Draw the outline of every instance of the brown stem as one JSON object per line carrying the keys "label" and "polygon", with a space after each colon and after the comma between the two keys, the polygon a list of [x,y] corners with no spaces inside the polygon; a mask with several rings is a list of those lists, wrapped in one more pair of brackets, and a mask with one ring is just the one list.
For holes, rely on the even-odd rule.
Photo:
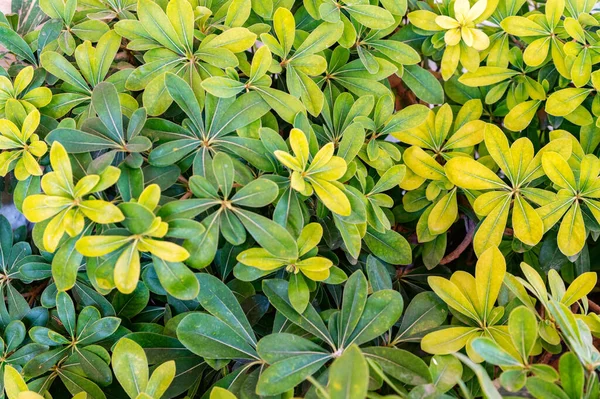
{"label": "brown stem", "polygon": [[185,193],[181,198],[181,200],[184,200],[190,198],[192,196],[192,192],[189,191]]}
{"label": "brown stem", "polygon": [[28,303],[30,306],[34,303],[37,296],[42,293],[42,292],[46,287],[48,283],[48,281],[46,281],[34,288],[23,296],[28,297]]}
{"label": "brown stem", "polygon": [[462,214],[461,219],[462,217],[465,221],[466,234],[462,242],[450,253],[443,257],[439,264],[445,265],[459,258],[460,256],[467,248],[472,242],[474,236],[475,228],[475,223]]}
{"label": "brown stem", "polygon": [[588,300],[589,309],[593,312],[597,314],[600,314],[600,305],[596,304],[596,303],[589,299]]}
{"label": "brown stem", "polygon": [[545,364],[549,364],[553,356],[553,354],[549,352],[545,352],[539,359],[537,363]]}

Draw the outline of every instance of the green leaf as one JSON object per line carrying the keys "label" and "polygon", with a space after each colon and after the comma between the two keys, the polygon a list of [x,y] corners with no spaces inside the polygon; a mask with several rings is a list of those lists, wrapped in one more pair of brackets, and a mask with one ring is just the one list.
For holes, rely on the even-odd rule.
{"label": "green leaf", "polygon": [[412,252],[409,244],[403,236],[392,230],[386,230],[383,234],[369,227],[368,228],[364,240],[368,248],[372,251],[374,255],[386,262],[395,265],[406,265],[412,263]]}
{"label": "green leaf", "polygon": [[183,300],[190,300],[195,299],[199,292],[200,287],[193,272],[184,264],[180,262],[168,262],[153,255],[153,265],[161,285],[169,294],[178,299]]}
{"label": "green leaf", "polygon": [[360,271],[356,271],[348,278],[343,292],[342,307],[340,314],[338,331],[340,335],[338,341],[345,344],[356,327],[364,311],[367,302],[368,284],[364,274]]}
{"label": "green leaf", "polygon": [[106,127],[110,137],[117,143],[124,143],[124,135],[121,108],[117,91],[113,84],[106,82],[100,82],[94,89],[92,95],[92,104],[104,126]]}
{"label": "green leaf", "polygon": [[12,30],[9,26],[4,24],[0,24],[0,43],[10,52],[34,65],[38,65],[36,59],[34,55],[26,41],[20,37],[18,33]]}
{"label": "green leaf", "polygon": [[127,338],[121,338],[113,348],[112,361],[113,370],[117,379],[130,398],[136,398],[140,393],[145,391],[149,379],[148,370],[148,364],[145,352],[139,344]]}
{"label": "green leaf", "polygon": [[199,356],[212,359],[258,359],[256,352],[247,342],[244,338],[240,337],[236,331],[224,322],[211,315],[200,313],[186,315],[177,328],[177,336],[182,343],[191,351]]}
{"label": "green leaf", "polygon": [[288,282],[278,279],[271,279],[262,281],[263,290],[272,305],[289,320],[303,329],[326,342],[333,347],[333,341],[323,321],[313,306],[309,303],[305,311],[301,314],[296,311],[291,305],[288,295]]}
{"label": "green leaf", "polygon": [[583,366],[577,358],[576,354],[572,352],[567,352],[560,357],[559,362],[559,368],[561,384],[566,394],[571,398],[583,397],[585,379]]}
{"label": "green leaf", "polygon": [[522,366],[521,362],[515,358],[493,341],[486,337],[481,337],[473,340],[471,345],[478,355],[482,357],[485,361],[498,366],[507,367],[517,367]]}
{"label": "green leaf", "polygon": [[330,359],[331,355],[326,353],[314,353],[310,354],[301,354],[296,356],[292,356],[277,362],[269,367],[260,375],[256,388],[256,394],[267,396],[278,395],[290,390],[302,382],[309,376],[316,372]]}
{"label": "green leaf", "polygon": [[77,236],[66,241],[58,250],[52,260],[52,273],[56,286],[59,291],[65,291],[70,289],[76,284],[77,272],[83,260],[83,256],[75,248],[77,241]]}
{"label": "green leaf", "polygon": [[317,53],[333,45],[341,36],[343,32],[344,24],[340,21],[336,23],[323,22],[318,27],[313,30],[297,49],[292,58],[292,59],[296,59],[302,56],[304,56]]}
{"label": "green leaf", "polygon": [[333,362],[329,370],[329,379],[327,388],[331,399],[365,398],[367,394],[369,382],[369,368],[366,359],[357,345],[352,345],[344,351],[342,355]]}
{"label": "green leaf", "polygon": [[261,358],[269,364],[273,364],[282,360],[304,353],[319,353],[328,354],[325,350],[315,343],[298,335],[287,333],[276,333],[265,336],[261,339],[257,346],[257,350]]}
{"label": "green leaf", "polygon": [[265,217],[252,212],[237,208],[236,207],[235,212],[244,226],[256,241],[260,245],[266,250],[275,256],[287,259],[295,259],[298,255],[296,243],[287,230],[280,225]]}
{"label": "green leaf", "polygon": [[533,312],[525,306],[522,306],[515,309],[510,313],[508,325],[509,332],[515,347],[525,362],[532,352],[538,335],[538,327],[536,318]]}
{"label": "green leaf", "polygon": [[429,71],[417,65],[405,65],[402,77],[403,81],[415,94],[420,99],[431,104],[440,104],[444,102],[444,92],[441,84]]}
{"label": "green leaf", "polygon": [[225,284],[215,277],[204,273],[196,276],[202,288],[198,296],[198,300],[204,309],[233,329],[238,335],[251,345],[256,346],[256,338],[251,326],[242,308],[232,292]]}
{"label": "green leaf", "polygon": [[79,71],[63,56],[55,52],[47,51],[42,54],[40,58],[42,65],[48,72],[60,79],[73,86],[78,92],[92,94],[87,83]]}
{"label": "green leaf", "polygon": [[290,303],[293,307],[298,313],[303,313],[307,306],[310,298],[310,292],[305,280],[301,272],[296,274],[291,274],[289,280],[288,288],[288,292]]}
{"label": "green leaf", "polygon": [[403,308],[403,299],[399,292],[391,290],[382,290],[374,293],[368,298],[363,312],[354,330],[350,335],[348,342],[360,345],[378,337],[393,326],[401,316]]}
{"label": "green leaf", "polygon": [[[159,5],[149,0],[138,0],[138,4],[137,8],[139,21],[143,24],[145,29],[151,37],[163,46],[179,54],[186,54],[183,45],[176,31],[167,15],[162,10]],[[185,19],[185,14],[180,16]],[[172,11],[177,13],[177,9]],[[183,34],[185,30],[180,31]],[[188,31],[186,33],[192,33]]]}
{"label": "green leaf", "polygon": [[387,347],[369,347],[362,350],[366,357],[374,360],[386,374],[408,385],[415,385],[426,384],[432,382],[431,374],[427,366],[423,360],[417,356],[405,350]]}
{"label": "green leaf", "polygon": [[539,377],[529,377],[526,383],[526,387],[528,391],[534,398],[539,399],[569,399],[569,396],[556,384],[552,382],[547,381]]}

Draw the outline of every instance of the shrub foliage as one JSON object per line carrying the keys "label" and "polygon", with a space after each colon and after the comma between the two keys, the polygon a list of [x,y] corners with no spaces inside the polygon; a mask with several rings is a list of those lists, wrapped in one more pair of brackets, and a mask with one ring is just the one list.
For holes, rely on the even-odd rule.
{"label": "shrub foliage", "polygon": [[599,399],[600,307],[595,303],[600,231],[600,14],[594,1],[574,0],[351,0],[41,0],[13,4],[14,14],[0,14],[0,43],[5,49],[0,72],[0,173],[4,194],[30,223],[19,228],[0,215],[0,395],[8,399],[65,398],[89,399],[232,398],[497,398],[510,396],[569,399]]}

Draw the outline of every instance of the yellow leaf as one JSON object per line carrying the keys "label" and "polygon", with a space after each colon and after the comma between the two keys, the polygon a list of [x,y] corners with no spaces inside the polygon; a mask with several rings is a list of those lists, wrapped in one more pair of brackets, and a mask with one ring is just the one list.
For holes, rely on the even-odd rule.
{"label": "yellow leaf", "polygon": [[512,220],[514,235],[521,241],[527,245],[533,246],[541,241],[544,231],[544,225],[541,218],[531,205],[519,195],[517,195],[514,203]]}
{"label": "yellow leaf", "polygon": [[446,47],[442,59],[441,68],[442,76],[445,81],[451,78],[455,71],[458,66],[459,61],[461,52],[460,45],[455,45]]}
{"label": "yellow leaf", "polygon": [[55,215],[72,204],[74,202],[70,199],[62,197],[42,195],[40,194],[34,194],[36,195],[31,195],[25,198],[23,205],[23,212],[26,218],[33,223],[37,223],[45,220]]}
{"label": "yellow leaf", "polygon": [[484,221],[481,224],[474,237],[473,244],[476,255],[479,256],[487,249],[491,247],[498,247],[501,242],[508,218],[511,198],[510,196],[506,196],[504,201],[498,204],[494,210],[488,214]]}
{"label": "yellow leaf", "polygon": [[520,266],[523,273],[529,283],[533,289],[537,294],[538,298],[544,301],[547,301],[547,290],[544,281],[536,270],[525,262],[521,262]]}
{"label": "yellow leaf", "polygon": [[448,179],[454,184],[462,188],[474,190],[480,190],[504,188],[509,188],[495,173],[482,164],[468,157],[457,157],[448,161],[444,168]]}
{"label": "yellow leaf", "polygon": [[598,181],[598,176],[600,173],[600,160],[593,155],[589,154],[584,156],[581,162],[580,168],[579,179],[578,177],[579,182],[578,186],[581,192],[585,193],[586,189],[592,184]]}
{"label": "yellow leaf", "polygon": [[73,177],[72,173],[71,164],[66,151],[62,145],[58,141],[54,141],[51,147],[50,154],[50,161],[53,169],[57,175],[57,179],[60,185],[65,188],[73,188]]}
{"label": "yellow leaf", "polygon": [[300,164],[304,168],[308,161],[309,154],[309,148],[308,141],[304,133],[300,129],[294,128],[290,131],[289,139],[290,145],[293,152],[295,156],[298,160]]}
{"label": "yellow leaf", "polygon": [[434,140],[437,147],[441,147],[449,132],[452,125],[453,117],[452,108],[447,104],[443,104],[439,109],[435,117],[435,130],[434,132],[435,136]]}
{"label": "yellow leaf", "polygon": [[15,78],[14,83],[14,94],[17,95],[21,93],[31,82],[33,78],[34,74],[34,70],[32,66],[27,66],[29,67],[24,68],[19,72]]}
{"label": "yellow leaf", "polygon": [[[20,392],[17,398],[18,399],[45,399],[43,396],[33,391],[27,391],[25,392]],[[75,395],[73,398],[75,399]]]}
{"label": "yellow leaf", "polygon": [[36,160],[29,151],[23,151],[22,156],[23,163],[28,174],[35,176],[41,176],[43,172],[40,166]]}
{"label": "yellow leaf", "polygon": [[134,239],[133,237],[123,236],[84,236],[77,241],[76,246],[77,251],[83,255],[89,257],[99,257],[115,251]]}
{"label": "yellow leaf", "polygon": [[506,128],[512,131],[521,131],[527,128],[533,119],[539,107],[542,102],[538,100],[531,100],[522,102],[513,107],[505,117],[504,120],[504,124]]}
{"label": "yellow leaf", "polygon": [[154,211],[160,200],[161,192],[160,186],[156,184],[151,184],[145,188],[139,196],[138,203],[144,206],[150,210],[150,211]]}
{"label": "yellow leaf", "polygon": [[544,171],[549,179],[555,184],[562,188],[567,189],[574,193],[577,191],[577,186],[573,172],[565,159],[555,152],[546,152],[542,158],[542,164]]}
{"label": "yellow leaf", "polygon": [[569,286],[562,298],[561,302],[567,306],[570,306],[588,294],[596,287],[597,279],[597,274],[594,272],[586,272],[577,277]]}
{"label": "yellow leaf", "polygon": [[485,124],[484,137],[485,145],[490,155],[503,172],[508,176],[509,180],[514,182],[516,177],[512,154],[510,150],[506,136],[498,126],[491,124]]}
{"label": "yellow leaf", "polygon": [[297,171],[293,171],[291,176],[291,180],[290,184],[293,189],[299,192],[304,192],[306,188],[306,183],[304,179],[301,174]]}
{"label": "yellow leaf", "polygon": [[140,263],[139,254],[137,249],[137,245],[133,243],[123,250],[123,251],[117,260],[114,271],[114,279],[117,289],[124,294],[128,294],[133,292],[137,286],[140,272]]}
{"label": "yellow leaf", "polygon": [[241,27],[234,27],[223,32],[216,37],[207,44],[206,47],[211,48],[224,48],[236,53],[244,51],[248,49],[255,43],[257,36],[248,29]]}
{"label": "yellow leaf", "polygon": [[426,179],[437,180],[445,180],[446,178],[443,167],[430,155],[418,146],[413,146],[404,151],[404,162],[408,168],[418,175]]}
{"label": "yellow leaf", "polygon": [[80,233],[83,229],[85,225],[85,221],[83,215],[78,208],[71,208],[66,214],[64,222],[65,230],[70,237],[74,237]]}
{"label": "yellow leaf", "polygon": [[140,250],[143,250],[147,251],[160,258],[166,261],[171,262],[182,262],[186,260],[189,256],[188,251],[182,247],[174,243],[166,241],[162,241],[146,238],[141,238],[140,244],[143,244],[145,248],[143,249],[141,245],[140,246]]}
{"label": "yellow leaf", "polygon": [[526,64],[530,66],[535,67],[541,65],[546,59],[550,50],[551,36],[546,37],[540,38],[535,40],[530,44],[528,45],[523,54],[523,59]]}
{"label": "yellow leaf", "polygon": [[7,119],[0,119],[0,133],[4,136],[17,143],[22,143],[21,133],[17,126],[11,121]]}
{"label": "yellow leaf", "polygon": [[546,105],[546,110],[550,115],[559,116],[567,116],[577,109],[593,90],[585,88],[567,88],[555,92],[549,96]]}
{"label": "yellow leaf", "polygon": [[442,354],[451,354],[460,351],[472,337],[479,335],[479,331],[478,328],[472,327],[450,327],[427,334],[421,341],[421,349],[427,353],[444,355]]}
{"label": "yellow leaf", "polygon": [[295,171],[302,172],[304,171],[304,166],[300,164],[297,158],[288,153],[284,151],[276,150],[274,154],[279,161],[285,166],[290,169]]}
{"label": "yellow leaf", "polygon": [[318,223],[314,222],[308,224],[303,228],[297,241],[299,257],[300,256],[304,255],[318,245],[321,240],[323,233],[323,227]]}
{"label": "yellow leaf", "polygon": [[321,179],[310,178],[310,182],[316,194],[326,207],[333,212],[342,216],[348,216],[351,212],[351,206],[349,201],[343,191],[331,183]]}
{"label": "yellow leaf", "polygon": [[547,0],[546,5],[545,11],[546,19],[548,23],[551,27],[556,27],[561,19],[565,8],[565,0]]}
{"label": "yellow leaf", "polygon": [[572,206],[563,217],[559,230],[557,238],[558,247],[565,256],[573,256],[579,253],[584,248],[586,237],[586,231],[582,213],[578,203],[574,202]]}
{"label": "yellow leaf", "polygon": [[428,218],[428,227],[432,234],[438,235],[448,230],[455,221],[458,215],[458,208],[456,196],[456,189],[454,189],[440,199],[433,208]]}
{"label": "yellow leaf", "polygon": [[330,162],[333,156],[334,151],[334,147],[333,143],[327,143],[316,153],[308,170],[312,172],[320,169]]}
{"label": "yellow leaf", "polygon": [[511,147],[511,153],[513,160],[515,182],[520,182],[524,175],[525,171],[533,159],[534,157],[534,149],[533,145],[529,139],[525,137],[521,137],[514,142]]}
{"label": "yellow leaf", "polygon": [[410,12],[407,16],[410,22],[415,26],[421,29],[428,31],[439,31],[444,30],[435,22],[438,15],[430,11],[424,10],[418,10],[416,11]]}
{"label": "yellow leaf", "polygon": [[427,280],[429,285],[432,289],[447,305],[466,316],[476,320],[479,318],[476,310],[473,305],[456,285],[449,280],[438,276],[430,276]]}
{"label": "yellow leaf", "polygon": [[69,210],[65,209],[57,215],[49,222],[44,231],[43,238],[43,244],[46,251],[53,253],[56,249],[59,243],[65,232],[65,219]]}
{"label": "yellow leaf", "polygon": [[118,181],[121,171],[119,168],[112,166],[108,166],[100,175],[100,180],[96,186],[92,190],[92,192],[98,192],[102,191],[116,183]]}
{"label": "yellow leaf", "polygon": [[90,193],[92,189],[96,186],[100,178],[98,175],[87,175],[79,180],[74,189],[73,198],[80,198],[85,195]]}
{"label": "yellow leaf", "polygon": [[470,147],[480,143],[484,138],[484,130],[485,122],[478,120],[474,120],[466,123],[451,136],[447,141],[444,147],[445,150],[464,148]]}
{"label": "yellow leaf", "polygon": [[505,197],[513,195],[507,191],[491,191],[482,194],[478,196],[475,200],[473,204],[473,208],[477,215],[481,217],[487,216],[491,212],[502,202],[506,200]]}
{"label": "yellow leaf", "polygon": [[257,268],[261,270],[268,271],[275,270],[283,266],[287,263],[286,261],[275,257],[263,248],[252,248],[241,252],[237,257],[237,261],[245,265]]}
{"label": "yellow leaf", "polygon": [[36,141],[31,143],[29,146],[29,152],[33,155],[37,157],[40,157],[44,155],[47,151],[47,144],[43,141],[39,140],[41,141]]}
{"label": "yellow leaf", "polygon": [[87,217],[94,222],[103,224],[116,223],[125,219],[124,215],[118,207],[109,202],[101,200],[86,200],[79,203],[79,208],[83,213]]}
{"label": "yellow leaf", "polygon": [[459,271],[454,272],[451,276],[450,281],[456,285],[473,306],[476,311],[478,316],[478,321],[482,317],[483,313],[479,300],[477,296],[476,283],[474,276],[464,271]]}
{"label": "yellow leaf", "polygon": [[23,122],[22,128],[21,137],[23,141],[27,141],[33,134],[39,125],[40,121],[40,112],[36,109],[27,115]]}
{"label": "yellow leaf", "polygon": [[3,379],[4,377],[4,388],[8,399],[17,399],[20,392],[28,391],[28,388],[23,378],[19,372],[14,368],[10,365],[5,365]]}
{"label": "yellow leaf", "polygon": [[403,179],[400,184],[400,188],[409,192],[413,191],[420,187],[424,183],[425,179],[422,177],[416,174],[408,167],[406,169],[406,173]]}
{"label": "yellow leaf", "polygon": [[61,176],[56,172],[49,172],[45,173],[41,180],[41,185],[42,189],[47,195],[54,196],[58,196],[71,199],[72,200],[72,196],[71,187],[68,186],[66,187],[63,186]]}
{"label": "yellow leaf", "polygon": [[495,247],[491,247],[482,253],[476,265],[475,272],[476,286],[477,296],[482,307],[484,320],[488,321],[488,317],[498,297],[504,278],[506,271],[506,264],[501,252]]}
{"label": "yellow leaf", "polygon": [[546,29],[531,19],[519,16],[510,16],[503,19],[500,24],[503,29],[508,33],[515,36],[541,36],[549,34]]}
{"label": "yellow leaf", "polygon": [[313,257],[301,261],[296,263],[296,265],[305,276],[314,281],[321,281],[327,279],[329,276],[332,263],[329,259],[321,257]]}
{"label": "yellow leaf", "polygon": [[308,169],[307,173],[309,173],[311,177],[325,180],[330,181],[334,181],[340,179],[346,173],[347,167],[346,161],[342,158],[337,156],[333,156],[326,164],[317,169],[313,169],[313,165]]}
{"label": "yellow leaf", "polygon": [[566,160],[571,157],[572,149],[572,140],[567,138],[559,138],[551,141],[542,148],[538,152],[528,166],[519,183],[525,183],[536,179],[544,175],[544,171],[542,167],[542,157],[547,152],[555,152],[561,155]]}
{"label": "yellow leaf", "polygon": [[432,136],[431,132],[435,129],[435,113],[430,110],[427,115],[426,121],[420,125],[412,129],[396,131],[392,132],[391,135],[400,141],[407,144],[429,149],[434,149],[435,144],[432,140]]}

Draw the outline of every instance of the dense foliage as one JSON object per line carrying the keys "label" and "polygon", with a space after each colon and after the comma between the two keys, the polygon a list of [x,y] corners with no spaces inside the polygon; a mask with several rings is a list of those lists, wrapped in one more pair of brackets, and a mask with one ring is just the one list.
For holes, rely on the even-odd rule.
{"label": "dense foliage", "polygon": [[14,14],[0,15],[0,43],[5,49],[0,70],[0,173],[4,195],[29,222],[21,226],[0,215],[0,395],[8,399],[63,398],[91,399],[230,398],[485,398],[516,397],[575,399],[599,399],[600,307],[596,304],[600,227],[600,11],[592,0],[439,0],[44,0],[14,1]]}

